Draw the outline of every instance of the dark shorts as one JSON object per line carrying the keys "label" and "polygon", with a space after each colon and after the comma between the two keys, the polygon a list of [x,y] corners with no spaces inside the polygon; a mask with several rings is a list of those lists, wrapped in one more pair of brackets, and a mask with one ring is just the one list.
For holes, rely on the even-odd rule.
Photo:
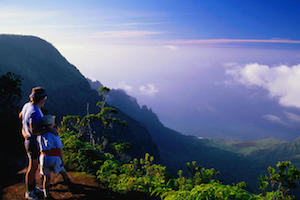
{"label": "dark shorts", "polygon": [[27,139],[26,138],[24,143],[27,154],[30,159],[38,159],[40,153],[38,144],[37,139],[36,137],[31,137]]}

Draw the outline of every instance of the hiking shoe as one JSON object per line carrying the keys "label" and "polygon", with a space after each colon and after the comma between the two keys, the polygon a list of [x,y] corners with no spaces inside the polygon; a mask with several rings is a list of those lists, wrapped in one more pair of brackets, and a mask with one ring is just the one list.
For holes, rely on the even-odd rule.
{"label": "hiking shoe", "polygon": [[34,189],[35,194],[40,197],[41,195],[41,197],[45,195],[44,194],[43,190],[36,186]]}
{"label": "hiking shoe", "polygon": [[39,200],[38,195],[37,197],[34,191],[29,191],[31,192],[26,192],[25,195],[25,199],[30,200]]}

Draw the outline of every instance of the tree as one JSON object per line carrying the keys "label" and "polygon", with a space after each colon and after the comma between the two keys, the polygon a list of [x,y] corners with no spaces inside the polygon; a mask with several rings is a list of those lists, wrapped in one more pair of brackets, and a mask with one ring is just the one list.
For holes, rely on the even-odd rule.
{"label": "tree", "polygon": [[21,77],[11,72],[7,72],[7,73],[1,76],[0,77],[0,110],[1,114],[11,113],[15,113],[17,110],[17,104],[21,99]]}
{"label": "tree", "polygon": [[114,116],[118,113],[117,109],[111,107],[106,104],[106,97],[110,90],[110,89],[106,87],[102,87],[97,91],[101,97],[101,101],[96,104],[101,110],[96,114],[89,114],[89,104],[87,104],[87,114],[80,120],[79,116],[67,116],[63,118],[62,125],[62,129],[65,131],[74,131],[78,133],[78,137],[84,137],[88,136],[88,141],[95,147],[95,138],[94,134],[96,130],[100,131],[102,136],[102,144],[103,150],[107,148],[109,143],[108,137],[110,137],[109,132],[112,129],[117,127],[115,126],[120,126],[120,130],[127,125],[126,121],[122,121]]}
{"label": "tree", "polygon": [[[21,155],[25,155],[25,153],[22,142],[22,137],[20,132],[21,128],[21,125],[17,114],[19,110],[18,105],[21,98],[21,77],[11,72],[7,72],[6,74],[0,76],[0,125],[1,129],[0,152],[0,158],[1,168],[3,173],[0,174],[1,178],[0,182],[0,186],[2,185],[2,181],[6,182],[9,178],[9,172],[14,172],[16,166],[9,164],[14,160]],[[9,146],[9,149],[6,148]]]}
{"label": "tree", "polygon": [[[266,175],[261,176],[260,179],[259,185],[259,189],[262,190],[262,195],[266,197],[266,199],[268,199],[272,198],[272,200],[288,200],[296,198],[294,196],[289,193],[291,193],[291,189],[295,188],[299,179],[300,170],[293,165],[292,166],[290,161],[283,161],[278,163],[276,166],[277,170],[269,165],[268,170],[269,173],[268,176]],[[273,192],[269,193],[267,191],[270,186],[272,191]]]}

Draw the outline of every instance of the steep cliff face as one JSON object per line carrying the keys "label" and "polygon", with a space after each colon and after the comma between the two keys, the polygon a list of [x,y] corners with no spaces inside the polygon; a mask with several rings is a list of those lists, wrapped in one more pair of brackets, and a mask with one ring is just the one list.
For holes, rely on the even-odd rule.
{"label": "steep cliff face", "polygon": [[[6,35],[0,35],[0,73],[1,75],[7,72],[14,72],[22,77],[22,98],[20,106],[28,101],[28,96],[31,92],[31,88],[37,86],[43,86],[47,90],[48,98],[45,108],[50,114],[54,114],[59,118],[66,115],[78,115],[82,116],[86,114],[87,103],[89,103],[89,113],[95,113],[99,111],[96,104],[100,99],[96,91],[90,88],[89,83],[76,67],[68,62],[59,52],[55,47],[46,41],[34,36]],[[142,156],[147,152],[159,158],[157,147],[153,142],[151,136],[145,128],[139,123],[121,111],[120,110],[118,115],[122,120],[126,120],[128,125],[123,132],[125,136],[121,139],[132,143],[132,156]],[[100,137],[100,133],[96,134]]]}
{"label": "steep cliff face", "polygon": [[[93,106],[97,101],[97,93],[93,90],[91,90],[88,83],[84,77],[75,66],[71,64],[49,43],[39,38],[31,36],[4,35],[0,35],[0,73],[2,74],[8,71],[13,72],[22,76],[23,102],[27,101],[32,87],[40,85],[45,87],[47,90],[49,100],[45,106],[53,113],[60,115],[84,113],[86,106],[84,102],[88,102]],[[95,106],[91,108],[95,110]]]}

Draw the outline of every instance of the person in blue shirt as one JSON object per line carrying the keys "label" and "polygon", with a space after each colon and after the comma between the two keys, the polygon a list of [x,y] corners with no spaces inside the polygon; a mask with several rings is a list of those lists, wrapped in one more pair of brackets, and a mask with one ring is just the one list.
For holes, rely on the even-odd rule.
{"label": "person in blue shirt", "polygon": [[[60,138],[59,135],[53,134],[52,132],[48,132],[46,133],[38,136],[38,141],[40,149],[41,154],[40,155],[40,172],[43,176],[43,186],[44,198],[46,199],[50,199],[52,198],[49,192],[50,174],[53,173],[60,173],[62,176],[65,182],[69,187],[71,183],[71,182],[69,177],[63,166],[62,151],[62,146],[63,146]],[[55,120],[53,116],[51,115],[46,115],[42,117],[41,121],[42,125],[46,126],[48,128],[54,128],[55,124]]]}
{"label": "person in blue shirt", "polygon": [[19,113],[19,117],[22,121],[22,134],[25,140],[24,143],[26,152],[27,152],[29,162],[27,170],[25,177],[25,184],[26,188],[25,197],[26,199],[35,200],[39,199],[38,196],[44,194],[36,185],[35,176],[36,178],[36,172],[38,167],[39,149],[37,141],[37,135],[43,134],[47,132],[51,132],[55,134],[58,134],[55,128],[43,127],[41,124],[41,119],[43,116],[41,109],[45,104],[47,99],[47,95],[45,89],[41,87],[36,87],[31,89],[33,90],[29,96],[30,101],[24,105],[21,112]]}

